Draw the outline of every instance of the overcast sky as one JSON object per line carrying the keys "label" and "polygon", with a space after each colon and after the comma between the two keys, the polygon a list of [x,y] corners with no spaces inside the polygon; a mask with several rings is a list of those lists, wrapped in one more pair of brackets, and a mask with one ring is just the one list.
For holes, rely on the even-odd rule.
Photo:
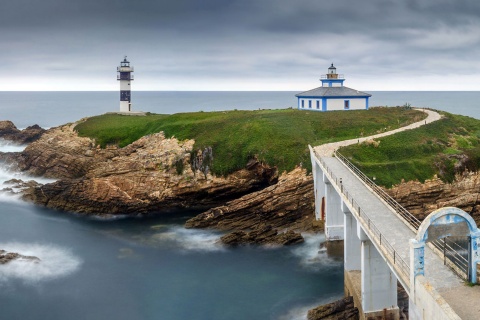
{"label": "overcast sky", "polygon": [[480,1],[448,0],[367,0],[134,0],[0,0],[0,59],[2,66],[0,77],[0,90],[118,90],[116,67],[126,54],[135,68],[133,90],[276,90],[303,91],[319,86],[319,79],[333,61],[338,72],[346,77],[345,85],[360,90],[480,90]]}

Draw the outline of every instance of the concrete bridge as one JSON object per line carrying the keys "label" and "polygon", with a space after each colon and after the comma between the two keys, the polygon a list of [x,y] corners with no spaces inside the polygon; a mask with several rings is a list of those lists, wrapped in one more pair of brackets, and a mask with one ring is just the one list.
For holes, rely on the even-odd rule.
{"label": "concrete bridge", "polygon": [[480,287],[471,285],[477,283],[477,264],[480,259],[480,232],[470,215],[457,208],[443,208],[433,212],[422,222],[419,221],[384,192],[337,151],[338,147],[414,128],[440,119],[440,114],[425,109],[428,114],[427,119],[397,130],[383,133],[375,136],[324,145],[310,149],[314,182],[316,219],[325,220],[325,233],[328,241],[344,240],[345,294],[353,295],[355,304],[360,310],[361,319],[399,319],[400,315],[397,300],[397,282],[405,289],[409,297],[409,319],[480,319]]}

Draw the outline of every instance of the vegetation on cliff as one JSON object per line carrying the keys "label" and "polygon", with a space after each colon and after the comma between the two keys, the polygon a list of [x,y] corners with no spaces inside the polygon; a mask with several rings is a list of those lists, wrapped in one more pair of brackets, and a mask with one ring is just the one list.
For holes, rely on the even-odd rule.
{"label": "vegetation on cliff", "polygon": [[441,112],[445,118],[414,130],[409,130],[370,142],[343,148],[338,151],[348,158],[368,176],[375,179],[378,184],[388,187],[400,183],[402,179],[406,181],[417,180],[421,182],[433,178],[435,174],[445,182],[452,182],[456,174],[465,172],[465,170],[476,171],[480,169],[480,120],[468,117]]}
{"label": "vegetation on cliff", "polygon": [[178,140],[195,139],[194,150],[202,150],[207,147],[212,147],[214,159],[210,168],[213,173],[223,175],[231,173],[244,167],[251,158],[256,157],[267,164],[277,166],[280,172],[285,170],[289,171],[301,163],[309,169],[311,165],[308,152],[308,144],[315,145],[359,137],[397,128],[422,119],[426,116],[418,111],[400,107],[398,108],[372,108],[367,111],[350,111],[318,112],[300,111],[292,109],[275,110],[205,112],[182,113],[170,115],[149,114],[143,117],[108,114],[90,118],[76,126],[79,135],[94,138],[97,144],[103,147],[113,144],[123,147],[145,135],[163,131],[167,137],[175,136]]}

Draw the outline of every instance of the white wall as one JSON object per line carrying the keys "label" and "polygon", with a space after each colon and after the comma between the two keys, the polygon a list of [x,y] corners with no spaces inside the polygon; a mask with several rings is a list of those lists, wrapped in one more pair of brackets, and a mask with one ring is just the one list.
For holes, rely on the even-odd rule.
{"label": "white wall", "polygon": [[344,107],[344,102],[345,100],[349,100],[349,109],[347,110],[359,110],[366,109],[366,98],[338,98],[333,99],[327,99],[327,111],[338,110],[345,110]]}
{"label": "white wall", "polygon": [[120,90],[124,91],[127,90],[131,90],[130,81],[126,80],[121,80],[120,83]]}
{"label": "white wall", "polygon": [[[347,100],[349,101],[349,110],[363,110],[367,108],[366,98],[326,98],[326,111],[340,110],[344,110],[344,101]],[[322,98],[318,99],[310,98],[312,99],[304,98],[306,99],[301,98],[303,99],[299,99],[299,109],[303,110],[322,111]],[[317,110],[316,104],[317,100],[319,103],[319,107]],[[311,101],[311,108],[309,108],[309,101]],[[302,109],[302,100],[304,105]]]}
{"label": "white wall", "polygon": [[[314,110],[321,111],[322,109],[322,99],[301,99],[300,98],[299,107],[302,110]],[[309,101],[311,101],[311,109],[309,107]],[[319,104],[319,108],[317,110],[317,100]],[[302,101],[304,101],[304,106],[302,109]]]}
{"label": "white wall", "polygon": [[457,315],[440,295],[430,285],[423,275],[419,275],[415,277],[414,297],[412,302],[412,294],[410,294],[409,309],[409,320],[423,320],[432,319],[439,320],[456,319],[460,320],[461,318]]}

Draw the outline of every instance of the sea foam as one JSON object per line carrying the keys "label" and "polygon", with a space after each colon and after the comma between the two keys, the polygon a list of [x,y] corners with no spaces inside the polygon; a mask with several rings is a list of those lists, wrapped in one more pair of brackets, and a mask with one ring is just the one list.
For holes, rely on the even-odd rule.
{"label": "sea foam", "polygon": [[81,259],[73,254],[69,249],[50,244],[33,244],[25,243],[11,242],[9,243],[0,243],[0,248],[9,252],[15,252],[25,256],[34,256],[40,259],[40,261],[20,259],[12,261],[6,264],[0,266],[0,284],[15,279],[22,280],[24,283],[31,284],[67,276],[79,270],[82,263]]}
{"label": "sea foam", "polygon": [[319,271],[324,269],[329,266],[334,267],[342,264],[342,262],[336,260],[329,257],[325,249],[321,248],[321,244],[325,241],[325,234],[302,234],[305,240],[303,244],[292,248],[291,251],[293,255],[299,258],[299,262],[301,266],[309,270],[314,271]]}
{"label": "sea foam", "polygon": [[221,234],[220,233],[208,230],[188,229],[178,226],[168,228],[165,232],[155,234],[153,238],[157,241],[172,245],[178,247],[184,251],[201,251],[206,252],[221,251],[226,249],[219,242]]}

